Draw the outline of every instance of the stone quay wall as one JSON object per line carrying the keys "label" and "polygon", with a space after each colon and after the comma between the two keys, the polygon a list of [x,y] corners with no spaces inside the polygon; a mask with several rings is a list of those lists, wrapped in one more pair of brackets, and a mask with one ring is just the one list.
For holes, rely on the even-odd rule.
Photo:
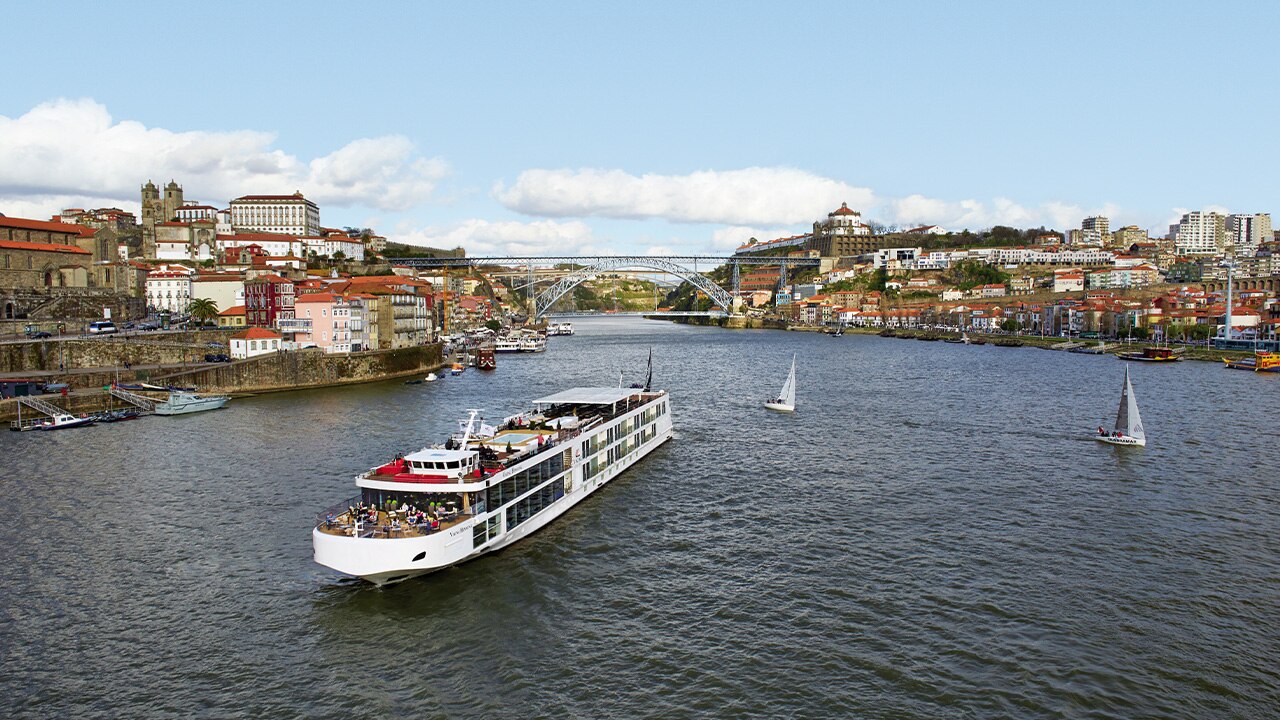
{"label": "stone quay wall", "polygon": [[248,394],[361,383],[429,373],[442,367],[442,352],[439,344],[347,354],[328,354],[313,349],[275,353],[232,363],[214,365],[195,370],[154,376],[151,383],[193,386],[204,392]]}
{"label": "stone quay wall", "polygon": [[[230,332],[226,330],[206,330],[176,333],[163,333],[125,336],[113,335],[91,338],[55,338],[8,343],[0,343],[0,373],[16,373],[38,371],[58,371],[65,368],[104,368],[129,365],[151,365],[202,362],[206,353],[225,353]],[[206,347],[209,342],[222,343],[222,349]]]}
{"label": "stone quay wall", "polygon": [[[226,364],[210,365],[201,369],[154,376],[148,381],[159,385],[191,386],[204,393],[237,394],[253,394],[362,383],[421,375],[443,368],[441,345],[436,345],[350,354],[327,354],[313,350],[270,354]],[[79,387],[94,387],[92,391],[81,390],[67,396],[43,395],[39,397],[74,414],[100,411],[112,406],[121,407],[125,403],[85,382]],[[14,420],[18,415],[17,400],[0,400],[0,421]],[[162,400],[164,394],[142,393]],[[24,416],[35,411],[23,410]]]}

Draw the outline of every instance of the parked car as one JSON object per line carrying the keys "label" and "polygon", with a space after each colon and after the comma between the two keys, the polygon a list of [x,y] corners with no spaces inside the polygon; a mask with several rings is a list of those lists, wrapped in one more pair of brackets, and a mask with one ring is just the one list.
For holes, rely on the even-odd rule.
{"label": "parked car", "polygon": [[204,355],[205,362],[213,363],[216,362],[230,362],[231,360],[230,356],[221,353],[215,354],[211,354]]}
{"label": "parked car", "polygon": [[51,333],[46,331],[35,331],[28,334],[28,337],[34,339],[41,339],[53,337]]}
{"label": "parked car", "polygon": [[147,331],[160,329],[160,325],[158,323],[148,322],[143,322],[137,326],[139,330]]}
{"label": "parked car", "polygon": [[220,349],[224,347],[223,343],[215,341],[211,341],[206,343],[206,347],[216,349]]}
{"label": "parked car", "polygon": [[109,334],[118,332],[118,330],[112,321],[98,321],[90,324],[87,331],[91,334]]}

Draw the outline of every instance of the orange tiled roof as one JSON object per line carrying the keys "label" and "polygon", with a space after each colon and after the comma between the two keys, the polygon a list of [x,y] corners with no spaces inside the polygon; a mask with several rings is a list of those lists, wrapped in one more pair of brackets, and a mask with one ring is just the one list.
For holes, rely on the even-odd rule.
{"label": "orange tiled roof", "polygon": [[90,251],[81,248],[77,246],[53,243],[46,243],[19,241],[0,240],[0,248],[16,250],[24,250],[92,255]]}
{"label": "orange tiled roof", "polygon": [[231,339],[281,339],[281,335],[267,329],[259,327],[252,327],[231,336]]}

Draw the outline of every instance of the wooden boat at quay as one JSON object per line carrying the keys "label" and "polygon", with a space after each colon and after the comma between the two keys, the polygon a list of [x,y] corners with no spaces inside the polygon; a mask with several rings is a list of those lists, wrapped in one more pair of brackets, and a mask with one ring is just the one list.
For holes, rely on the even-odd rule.
{"label": "wooden boat at quay", "polygon": [[1225,369],[1231,369],[1250,370],[1256,372],[1280,372],[1280,352],[1255,351],[1255,357],[1236,359],[1222,358]]}
{"label": "wooden boat at quay", "polygon": [[1147,347],[1138,352],[1120,353],[1116,356],[1123,360],[1146,362],[1176,362],[1181,360],[1182,358],[1170,348],[1152,347]]}

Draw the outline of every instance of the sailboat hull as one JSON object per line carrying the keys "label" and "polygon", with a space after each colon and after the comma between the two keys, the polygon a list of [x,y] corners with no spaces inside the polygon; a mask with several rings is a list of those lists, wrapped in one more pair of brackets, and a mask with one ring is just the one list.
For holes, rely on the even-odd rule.
{"label": "sailboat hull", "polygon": [[765,409],[786,413],[793,413],[795,410],[795,406],[782,403],[769,402],[764,404]]}
{"label": "sailboat hull", "polygon": [[1141,439],[1125,436],[1114,437],[1112,436],[1096,436],[1094,439],[1100,442],[1113,445],[1120,446],[1145,447],[1146,443],[1145,439]]}

